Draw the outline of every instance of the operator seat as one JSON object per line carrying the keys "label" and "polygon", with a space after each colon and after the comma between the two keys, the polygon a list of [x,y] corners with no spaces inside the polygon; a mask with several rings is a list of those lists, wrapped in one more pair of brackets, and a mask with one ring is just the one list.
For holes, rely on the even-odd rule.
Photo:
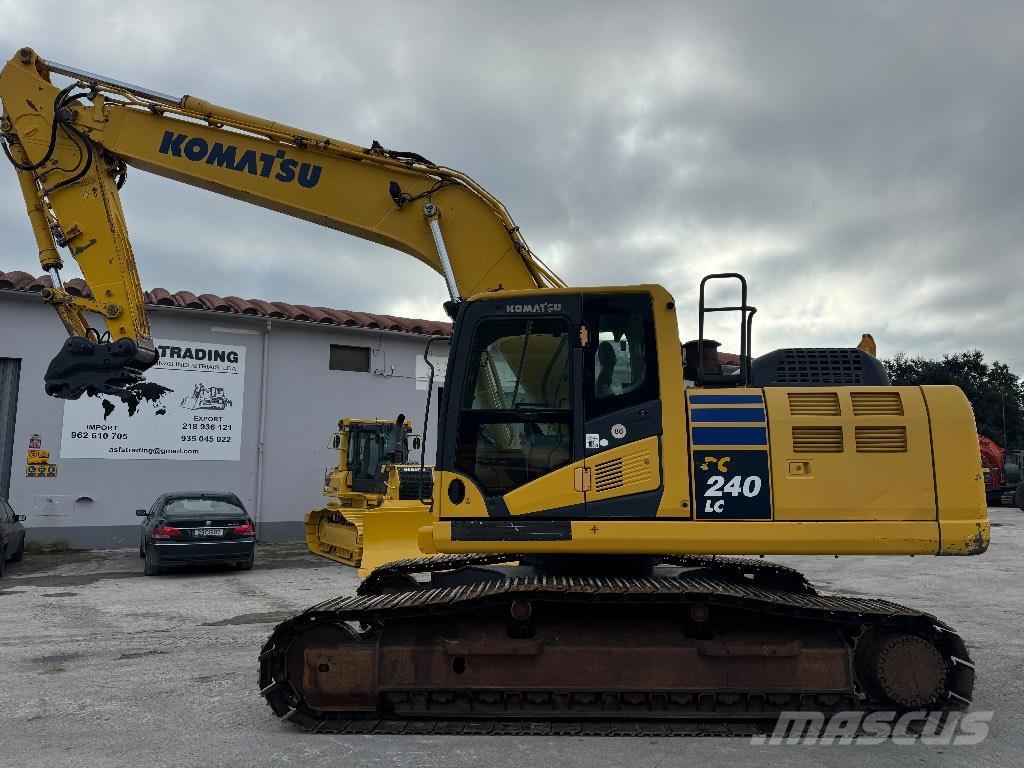
{"label": "operator seat", "polygon": [[617,360],[617,355],[611,342],[607,341],[602,341],[599,345],[597,351],[597,363],[599,368],[596,379],[596,394],[600,397],[612,394],[611,388],[613,375]]}

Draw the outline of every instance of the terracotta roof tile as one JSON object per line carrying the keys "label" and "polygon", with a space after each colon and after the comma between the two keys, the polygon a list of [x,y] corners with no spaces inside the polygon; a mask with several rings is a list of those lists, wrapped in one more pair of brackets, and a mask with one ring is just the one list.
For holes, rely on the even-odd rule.
{"label": "terracotta roof tile", "polygon": [[241,314],[250,315],[260,315],[259,310],[246,300],[235,296],[224,297],[224,302],[236,312]]}
{"label": "terracotta roof tile", "polygon": [[195,309],[210,309],[200,301],[198,297],[190,292],[184,291],[179,291],[174,294],[175,305]]}
{"label": "terracotta roof tile", "polygon": [[297,305],[298,309],[308,316],[312,322],[321,323],[332,323],[330,319],[321,308],[304,305]]}
{"label": "terracotta roof tile", "polygon": [[[356,312],[345,310],[242,298],[235,296],[222,297],[208,292],[198,295],[185,291],[172,293],[164,288],[153,288],[145,293],[146,303],[153,306],[163,306],[278,319],[284,319],[345,327],[388,330],[408,333],[450,335],[451,323]],[[0,272],[0,290],[37,293],[52,284],[50,275],[37,278],[23,271]],[[86,282],[77,278],[65,283],[69,293],[80,296],[91,296]]]}
{"label": "terracotta roof tile", "polygon": [[257,309],[258,315],[263,317],[284,319],[287,315],[275,304],[257,299],[248,299],[249,304]]}
{"label": "terracotta roof tile", "polygon": [[199,299],[210,309],[214,311],[227,312],[234,312],[233,308],[221,297],[213,294],[205,293],[199,295]]}
{"label": "terracotta roof tile", "polygon": [[33,276],[21,271],[15,271],[8,273],[0,272],[0,289],[13,290],[22,290],[22,286],[34,280]]}
{"label": "terracotta roof tile", "polygon": [[65,285],[69,293],[82,297],[92,298],[92,293],[87,284],[82,278],[75,278],[68,281]]}
{"label": "terracotta roof tile", "polygon": [[282,302],[271,302],[273,306],[277,307],[287,318],[304,321],[309,321],[311,320],[310,316],[303,312],[297,307],[288,303]]}
{"label": "terracotta roof tile", "polygon": [[175,306],[174,296],[164,288],[156,288],[146,292],[146,298],[147,304],[152,304],[160,306]]}
{"label": "terracotta roof tile", "polygon": [[52,287],[52,279],[48,274],[34,279],[22,289],[33,292],[41,292],[43,288]]}

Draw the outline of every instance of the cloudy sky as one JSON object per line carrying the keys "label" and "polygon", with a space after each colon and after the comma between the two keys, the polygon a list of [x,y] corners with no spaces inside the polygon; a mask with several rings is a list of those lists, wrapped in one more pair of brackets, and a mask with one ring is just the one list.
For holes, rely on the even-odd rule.
{"label": "cloudy sky", "polygon": [[[1010,2],[540,2],[223,2],[0,2],[0,56],[28,44],[48,58],[177,95],[186,93],[363,145],[375,140],[469,172],[508,205],[533,247],[571,285],[662,282],[679,300],[682,337],[696,335],[696,284],[709,271],[746,273],[756,307],[755,354],[780,346],[851,345],[870,330],[885,357],[898,350],[932,356],[976,346],[1024,374],[1020,313],[1024,304],[1023,5]],[[139,172],[132,172],[122,197],[144,285],[431,318],[442,317],[443,279],[403,254]],[[13,172],[0,172],[0,270],[40,271]],[[735,349],[735,335],[716,328],[727,349]]]}

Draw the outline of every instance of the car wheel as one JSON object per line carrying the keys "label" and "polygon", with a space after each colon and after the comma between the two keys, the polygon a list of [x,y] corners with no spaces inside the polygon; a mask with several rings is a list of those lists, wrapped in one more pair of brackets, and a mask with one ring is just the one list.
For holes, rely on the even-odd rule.
{"label": "car wheel", "polygon": [[23,536],[18,548],[15,552],[11,559],[12,562],[21,562],[23,559],[25,551],[25,537]]}
{"label": "car wheel", "polygon": [[254,552],[250,554],[247,560],[239,562],[235,567],[239,570],[252,570],[254,565],[255,554]]}
{"label": "car wheel", "polygon": [[6,545],[0,547],[0,577],[1,579],[5,571],[6,563]]}
{"label": "car wheel", "polygon": [[1024,512],[1024,481],[1018,484],[1016,492],[1016,498],[1017,506]]}
{"label": "car wheel", "polygon": [[158,563],[155,553],[151,553],[151,548],[146,548],[144,555],[144,575],[149,576],[155,576],[161,574],[161,569]]}

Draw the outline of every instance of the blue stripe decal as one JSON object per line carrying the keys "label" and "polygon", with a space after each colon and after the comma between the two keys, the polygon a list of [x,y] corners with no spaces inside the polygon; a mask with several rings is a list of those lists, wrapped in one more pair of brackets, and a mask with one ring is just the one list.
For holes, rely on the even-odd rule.
{"label": "blue stripe decal", "polygon": [[691,404],[707,404],[716,405],[739,404],[763,404],[763,397],[760,395],[709,395],[704,394],[690,396],[689,400]]}
{"label": "blue stripe decal", "polygon": [[693,427],[693,445],[714,446],[767,446],[766,427]]}
{"label": "blue stripe decal", "polygon": [[765,423],[765,411],[761,408],[702,408],[691,410],[691,421],[696,422],[710,422],[714,423],[729,422],[742,422]]}

